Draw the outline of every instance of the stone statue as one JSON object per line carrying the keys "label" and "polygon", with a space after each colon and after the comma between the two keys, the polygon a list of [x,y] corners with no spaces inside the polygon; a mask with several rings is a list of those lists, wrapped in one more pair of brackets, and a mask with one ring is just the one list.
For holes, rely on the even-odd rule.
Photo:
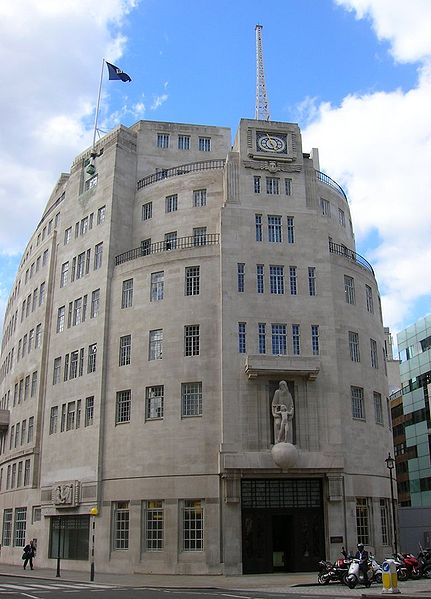
{"label": "stone statue", "polygon": [[292,396],[285,381],[280,381],[279,388],[275,391],[272,402],[272,413],[274,420],[274,444],[281,443],[288,443],[288,435],[291,421],[293,420],[294,412],[294,406]]}

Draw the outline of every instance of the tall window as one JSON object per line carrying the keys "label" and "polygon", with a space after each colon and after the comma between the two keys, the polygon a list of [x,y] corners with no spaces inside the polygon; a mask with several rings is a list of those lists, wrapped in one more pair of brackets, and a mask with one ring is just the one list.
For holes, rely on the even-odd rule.
{"label": "tall window", "polygon": [[292,342],[293,354],[296,355],[300,355],[301,352],[300,347],[300,325],[298,324],[292,324]]}
{"label": "tall window", "polygon": [[94,420],[94,396],[91,396],[86,398],[85,403],[85,407],[84,426],[90,426],[93,424]]}
{"label": "tall window", "polygon": [[69,262],[68,261],[64,263],[63,263],[61,267],[60,283],[60,287],[64,287],[67,283],[68,282],[69,270]]}
{"label": "tall window", "polygon": [[144,256],[149,255],[151,252],[151,238],[147,238],[149,239],[142,240],[141,243],[141,254]]}
{"label": "tall window", "polygon": [[260,264],[259,264],[257,265],[256,266],[256,287],[257,293],[264,293],[264,265]]}
{"label": "tall window", "polygon": [[65,316],[65,306],[61,306],[63,307],[58,308],[57,317],[57,321],[56,332],[58,333],[63,331],[64,330]]}
{"label": "tall window", "polygon": [[265,354],[266,352],[266,324],[264,323],[258,323],[258,353],[261,354]]}
{"label": "tall window", "polygon": [[346,226],[345,215],[344,211],[340,208],[338,210],[339,224],[344,227]]}
{"label": "tall window", "polygon": [[292,179],[290,178],[286,178],[285,181],[285,195],[290,196],[292,195]]}
{"label": "tall window", "polygon": [[193,416],[202,416],[202,382],[190,382],[188,383],[182,383],[181,388],[181,411],[182,417]]}
{"label": "tall window", "polygon": [[344,275],[344,280],[345,298],[347,303],[351,304],[355,304],[355,291],[354,280],[351,276]]}
{"label": "tall window", "polygon": [[260,214],[256,214],[255,217],[255,225],[256,241],[260,242],[263,240],[262,227],[262,215]]}
{"label": "tall window", "polygon": [[373,296],[372,289],[369,285],[365,285],[366,297],[366,301],[367,311],[371,313],[374,313]]}
{"label": "tall window", "polygon": [[132,307],[133,301],[133,279],[129,279],[122,282],[122,299],[121,308],[123,309],[127,308]]}
{"label": "tall window", "polygon": [[54,359],[53,374],[53,385],[54,385],[60,382],[61,374],[61,363],[62,357],[58,357]]}
{"label": "tall window", "polygon": [[36,395],[38,378],[38,373],[39,372],[35,371],[32,373],[31,384],[31,389],[30,396],[33,397]]}
{"label": "tall window", "polygon": [[163,329],[159,329],[157,330],[153,330],[149,332],[149,360],[163,359],[162,358],[163,332]]}
{"label": "tall window", "polygon": [[169,134],[161,133],[160,132],[157,136],[157,146],[158,148],[167,149],[169,146]]}
{"label": "tall window", "polygon": [[320,351],[319,344],[319,325],[311,325],[311,336],[312,354],[315,355],[319,355]]}
{"label": "tall window", "polygon": [[244,322],[239,322],[238,325],[238,349],[239,353],[246,353],[246,323]]}
{"label": "tall window", "polygon": [[164,271],[158,271],[160,272],[151,273],[151,281],[150,300],[151,302],[162,300],[164,296]]}
{"label": "tall window", "polygon": [[178,202],[178,198],[177,194],[172,194],[174,195],[170,195],[165,198],[165,213],[170,213],[176,211],[177,211]]}
{"label": "tall window", "polygon": [[152,500],[146,502],[145,515],[145,549],[148,551],[159,551],[163,550],[164,542],[164,519],[163,502]]}
{"label": "tall window", "polygon": [[97,289],[92,292],[91,300],[90,313],[90,318],[94,318],[98,315],[99,311],[100,301],[100,289]]}
{"label": "tall window", "polygon": [[368,503],[367,498],[357,498],[356,503],[356,516],[357,538],[358,543],[361,543],[367,546],[370,542],[369,529],[369,516]]}
{"label": "tall window", "polygon": [[270,293],[275,294],[284,294],[284,267],[280,265],[270,265]]}
{"label": "tall window", "polygon": [[370,339],[370,353],[371,367],[377,369],[378,367],[378,358],[377,343],[374,339]]}
{"label": "tall window", "polygon": [[237,288],[238,292],[244,292],[245,272],[245,264],[243,263],[238,263],[237,266]]}
{"label": "tall window", "polygon": [[206,245],[206,240],[207,228],[205,227],[196,227],[198,228],[193,228],[193,245],[195,246]]}
{"label": "tall window", "polygon": [[380,519],[381,523],[382,543],[384,545],[389,545],[389,516],[388,503],[386,499],[380,499]]}
{"label": "tall window", "polygon": [[97,225],[100,225],[104,223],[106,215],[106,208],[107,207],[103,206],[97,209]]}
{"label": "tall window", "polygon": [[152,218],[152,202],[148,202],[142,205],[142,219],[143,221],[148,220]]}
{"label": "tall window", "polygon": [[188,296],[195,295],[199,295],[200,291],[200,266],[191,266],[185,268],[185,295]]}
{"label": "tall window", "polygon": [[28,422],[28,426],[27,443],[31,443],[33,442],[34,426],[34,416],[33,416],[29,418]]}
{"label": "tall window", "polygon": [[58,406],[53,406],[52,408],[51,406],[50,417],[49,430],[49,434],[54,434],[57,432],[58,422]]}
{"label": "tall window", "polygon": [[31,464],[30,459],[26,459],[25,461],[24,468],[24,483],[23,481],[24,486],[28,486],[30,483],[30,470]]}
{"label": "tall window", "polygon": [[73,308],[73,314],[72,325],[75,326],[81,323],[82,317],[82,298],[79,298],[74,301]]}
{"label": "tall window", "polygon": [[85,252],[83,252],[78,255],[77,259],[76,268],[76,279],[79,279],[83,277],[85,273]]}
{"label": "tall window", "polygon": [[190,148],[190,136],[186,135],[178,135],[178,149],[183,150],[189,150]]}
{"label": "tall window", "polygon": [[95,246],[94,265],[94,270],[100,269],[102,265],[103,251],[103,241]]}
{"label": "tall window", "polygon": [[254,189],[254,193],[255,193],[259,194],[261,191],[261,177],[259,176],[255,176],[253,177]]}
{"label": "tall window", "polygon": [[194,356],[199,355],[200,351],[200,325],[186,325],[184,328],[184,356]]}
{"label": "tall window", "polygon": [[64,233],[64,245],[66,245],[71,241],[72,233],[72,227],[70,227],[66,229]]}
{"label": "tall window", "polygon": [[173,231],[165,234],[165,249],[168,250],[175,249],[177,246],[177,231]]}
{"label": "tall window", "polygon": [[207,198],[206,189],[201,189],[199,190],[194,190],[193,193],[193,206],[196,207],[201,207],[206,206]]}
{"label": "tall window", "polygon": [[87,373],[91,373],[96,371],[96,367],[97,347],[97,343],[94,343],[88,346],[88,352]]}
{"label": "tall window", "polygon": [[157,386],[146,387],[146,408],[145,412],[147,420],[163,418],[164,408],[164,385],[157,385]]}
{"label": "tall window", "polygon": [[268,242],[282,242],[282,217],[274,215],[268,215]]}
{"label": "tall window", "polygon": [[200,151],[204,151],[207,152],[211,151],[211,138],[207,137],[199,137],[198,147]]}
{"label": "tall window", "polygon": [[289,269],[289,273],[290,293],[292,295],[296,295],[297,293],[297,267],[295,266],[290,266]]}
{"label": "tall window", "polygon": [[118,501],[120,502],[114,502],[113,507],[113,550],[127,550],[129,547],[129,502]]}
{"label": "tall window", "polygon": [[120,336],[119,355],[119,366],[129,365],[131,362],[131,335],[126,335],[121,337]]}
{"label": "tall window", "polygon": [[291,244],[295,243],[295,234],[294,221],[294,217],[287,217],[287,241],[290,245]]}
{"label": "tall window", "polygon": [[272,324],[272,355],[287,355],[287,338],[286,334],[287,324]]}
{"label": "tall window", "polygon": [[323,216],[327,216],[330,217],[331,213],[330,206],[330,202],[327,200],[323,198],[320,199],[321,212]]}
{"label": "tall window", "polygon": [[315,267],[308,267],[308,283],[309,295],[311,296],[315,296],[316,294],[316,271]]}
{"label": "tall window", "polygon": [[21,547],[25,546],[26,530],[26,520],[27,510],[24,506],[20,508],[15,508],[14,536],[14,546]]}
{"label": "tall window", "polygon": [[77,402],[73,401],[72,402],[68,402],[67,407],[66,426],[66,430],[71,430],[75,428],[76,414],[76,403]]}
{"label": "tall window", "polygon": [[69,378],[72,379],[77,378],[78,374],[78,350],[71,352],[70,357],[70,365]]}
{"label": "tall window", "polygon": [[364,401],[364,397],[363,388],[359,387],[352,386],[351,389],[352,411],[352,417],[355,419],[359,419],[364,420],[365,418]]}
{"label": "tall window", "polygon": [[131,411],[131,389],[127,390],[120,391],[116,393],[116,424],[128,422],[130,421]]}
{"label": "tall window", "polygon": [[373,396],[374,402],[375,422],[378,424],[383,425],[383,414],[382,397],[380,393],[374,391]]}
{"label": "tall window", "polygon": [[183,551],[203,551],[204,547],[204,523],[203,506],[201,500],[184,500],[183,513]]}
{"label": "tall window", "polygon": [[[12,527],[13,509],[4,509],[3,512],[3,517],[2,540],[2,544],[5,546],[10,546],[12,541]],[[7,488],[10,486],[6,484]]]}
{"label": "tall window", "polygon": [[357,332],[349,331],[348,335],[349,343],[349,348],[351,360],[355,362],[360,362],[359,340],[359,336]]}
{"label": "tall window", "polygon": [[279,182],[280,182],[279,178],[273,177],[266,177],[266,192],[267,194],[278,195],[279,193]]}

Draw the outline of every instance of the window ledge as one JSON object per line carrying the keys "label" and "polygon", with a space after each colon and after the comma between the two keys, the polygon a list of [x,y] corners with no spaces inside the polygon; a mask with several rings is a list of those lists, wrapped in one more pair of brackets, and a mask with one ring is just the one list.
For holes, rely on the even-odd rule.
{"label": "window ledge", "polygon": [[258,354],[260,355],[248,355],[245,364],[245,372],[250,380],[261,376],[269,377],[267,375],[286,376],[284,377],[295,376],[303,377],[311,381],[316,380],[320,370],[320,356],[294,356],[280,355],[282,356]]}

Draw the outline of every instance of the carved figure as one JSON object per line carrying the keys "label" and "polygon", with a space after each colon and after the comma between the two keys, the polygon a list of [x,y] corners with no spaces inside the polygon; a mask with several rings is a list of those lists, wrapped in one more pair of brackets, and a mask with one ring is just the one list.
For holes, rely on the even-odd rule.
{"label": "carved figure", "polygon": [[272,402],[272,413],[274,420],[274,443],[288,443],[288,435],[290,427],[290,423],[293,419],[294,413],[294,406],[292,396],[285,381],[280,381],[279,388],[275,391]]}

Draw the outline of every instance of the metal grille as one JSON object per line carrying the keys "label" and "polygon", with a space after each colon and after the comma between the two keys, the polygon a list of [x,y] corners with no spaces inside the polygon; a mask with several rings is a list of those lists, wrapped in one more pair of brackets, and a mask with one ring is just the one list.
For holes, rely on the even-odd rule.
{"label": "metal grille", "polygon": [[242,508],[317,508],[321,506],[321,500],[320,481],[311,479],[289,480],[242,480],[241,498]]}

